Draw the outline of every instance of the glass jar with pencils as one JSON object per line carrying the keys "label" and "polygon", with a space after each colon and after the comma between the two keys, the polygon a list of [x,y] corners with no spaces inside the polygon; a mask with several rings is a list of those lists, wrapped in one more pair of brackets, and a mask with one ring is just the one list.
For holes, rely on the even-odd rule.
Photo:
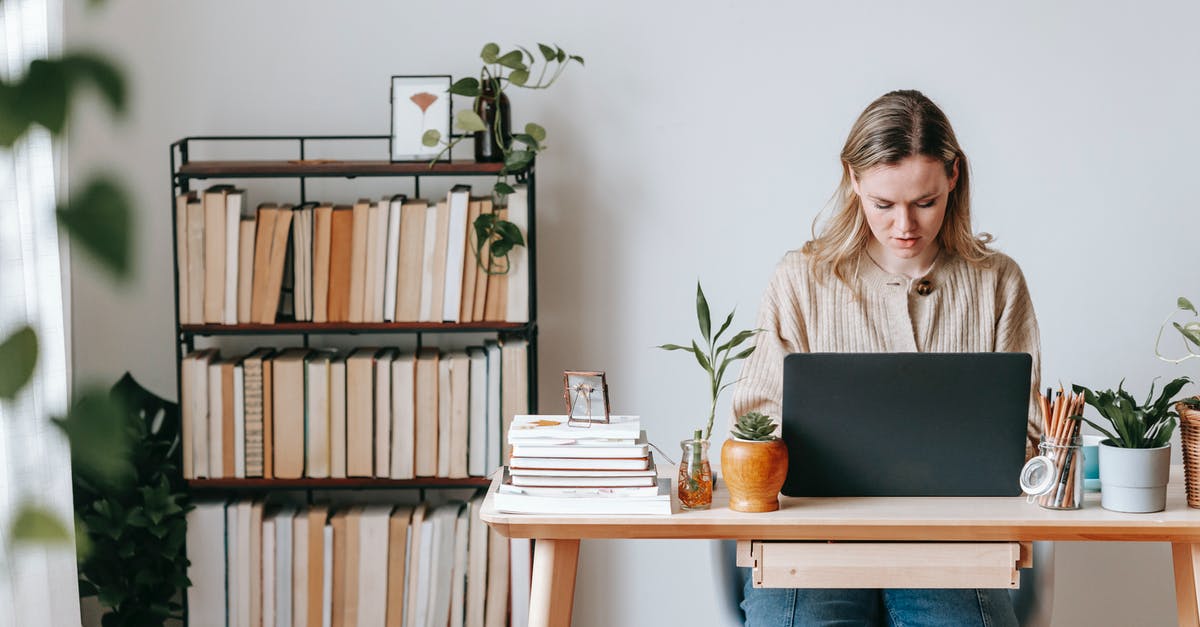
{"label": "glass jar with pencils", "polygon": [[1083,439],[1080,433],[1080,417],[1083,407],[1083,397],[1068,393],[1064,396],[1061,392],[1052,400],[1048,389],[1047,394],[1039,400],[1044,418],[1043,427],[1044,437],[1039,446],[1039,455],[1028,461],[1023,469],[1020,479],[1021,487],[1031,500],[1048,509],[1068,510],[1083,508],[1084,479],[1082,448]]}
{"label": "glass jar with pencils", "polygon": [[702,438],[702,430],[695,430],[694,438],[681,441],[682,457],[678,468],[677,493],[682,509],[687,510],[704,510],[711,506],[712,499],[713,479],[708,457],[708,442]]}

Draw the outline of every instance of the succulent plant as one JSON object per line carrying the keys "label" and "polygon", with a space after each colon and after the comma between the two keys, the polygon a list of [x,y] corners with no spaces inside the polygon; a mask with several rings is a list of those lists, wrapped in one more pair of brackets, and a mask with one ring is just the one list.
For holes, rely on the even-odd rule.
{"label": "succulent plant", "polygon": [[756,412],[748,412],[738,418],[734,427],[731,431],[731,435],[737,439],[751,441],[769,441],[777,438],[774,434],[776,427],[775,423],[769,416]]}

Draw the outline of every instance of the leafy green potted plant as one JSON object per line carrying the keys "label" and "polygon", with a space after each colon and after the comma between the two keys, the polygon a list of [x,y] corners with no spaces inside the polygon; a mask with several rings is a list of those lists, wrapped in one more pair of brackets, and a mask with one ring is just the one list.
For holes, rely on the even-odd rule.
{"label": "leafy green potted plant", "polygon": [[[1194,321],[1184,324],[1171,321],[1180,312],[1190,312],[1194,318],[1199,315],[1195,306],[1185,297],[1178,297],[1176,310],[1171,312],[1160,327],[1155,346],[1155,354],[1160,360],[1178,364],[1200,356],[1200,321]],[[1183,399],[1176,404],[1176,410],[1180,416],[1181,441],[1184,464],[1186,496],[1189,507],[1200,508],[1200,397],[1195,396]],[[1163,333],[1170,322],[1182,338],[1185,354],[1180,357],[1168,357],[1163,355],[1160,349]]]}
{"label": "leafy green potted plant", "polygon": [[1191,380],[1182,376],[1163,386],[1158,397],[1154,398],[1154,384],[1141,406],[1120,384],[1116,391],[1104,390],[1098,394],[1083,386],[1073,385],[1074,392],[1083,394],[1086,403],[1096,409],[1107,422],[1107,427],[1080,416],[1071,417],[1083,420],[1098,430],[1105,438],[1099,444],[1099,455],[1102,507],[1115,511],[1139,513],[1156,512],[1164,509],[1170,459],[1170,439],[1177,423],[1178,414],[1171,407],[1173,397]]}
{"label": "leafy green potted plant", "polygon": [[744,512],[769,512],[779,509],[778,495],[786,478],[788,463],[788,453],[785,443],[775,434],[776,424],[769,416],[756,412],[749,412],[739,417],[731,433],[732,438],[725,441],[721,453],[721,465],[724,479],[730,495],[729,509]]}
{"label": "leafy green potted plant", "polygon": [[679,350],[691,352],[708,377],[711,402],[703,437],[700,430],[696,430],[694,438],[682,441],[683,455],[679,468],[678,494],[682,505],[687,509],[707,508],[712,498],[712,481],[707,458],[707,448],[714,420],[716,407],[720,394],[734,382],[723,383],[727,367],[734,362],[748,357],[755,349],[753,345],[737,352],[733,352],[760,330],[754,329],[737,332],[724,343],[720,343],[721,337],[728,330],[735,312],[730,312],[714,335],[712,331],[709,305],[698,281],[697,286],[696,305],[697,319],[704,348],[694,339],[689,346],[673,344],[659,345],[660,349],[671,351]]}

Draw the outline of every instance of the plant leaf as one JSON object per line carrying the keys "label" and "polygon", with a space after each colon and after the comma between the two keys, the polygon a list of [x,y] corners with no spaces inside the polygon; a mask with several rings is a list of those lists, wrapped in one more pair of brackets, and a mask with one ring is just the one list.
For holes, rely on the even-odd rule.
{"label": "plant leaf", "polygon": [[741,360],[747,357],[753,353],[757,346],[750,346],[744,350],[729,359],[729,361],[736,361]]}
{"label": "plant leaf", "polygon": [[554,49],[542,43],[537,43],[538,46],[541,53],[546,61],[547,62],[553,61],[556,57],[556,53]]}
{"label": "plant leaf", "polygon": [[759,329],[742,330],[724,344],[719,347],[717,351],[717,354],[730,350],[740,345],[747,339],[756,335],[759,331]]}
{"label": "plant leaf", "polygon": [[534,152],[527,150],[514,150],[507,154],[505,160],[505,168],[511,172],[519,172],[529,165],[534,159]]}
{"label": "plant leaf", "polygon": [[546,132],[543,127],[535,123],[527,123],[525,127],[525,133],[529,135],[539,142],[545,141],[546,136]]}
{"label": "plant leaf", "polygon": [[[714,342],[718,341],[721,336],[730,324],[734,316],[736,310],[730,312],[725,320],[713,337]],[[717,352],[720,353],[719,349]]]}
{"label": "plant leaf", "polygon": [[12,401],[32,377],[38,359],[38,343],[35,331],[30,326],[24,326],[8,337],[0,346],[0,399]]}
{"label": "plant leaf", "polygon": [[509,76],[510,83],[517,86],[524,86],[527,82],[529,78],[529,71],[525,69],[516,69]]}
{"label": "plant leaf", "polygon": [[697,284],[696,305],[698,323],[701,335],[711,347],[711,329],[710,312],[708,304],[703,292],[701,285],[698,280]]}
{"label": "plant leaf", "polygon": [[657,348],[670,351],[680,350],[684,350],[691,351],[692,349],[691,347],[687,347],[675,344],[663,344],[656,347]]}
{"label": "plant leaf", "polygon": [[428,129],[422,136],[422,144],[427,147],[435,147],[439,142],[441,137],[439,129]]}
{"label": "plant leaf", "polygon": [[448,91],[452,94],[473,98],[478,96],[480,91],[479,86],[479,81],[472,77],[468,77],[459,80],[452,84]]}
{"label": "plant leaf", "polygon": [[572,55],[571,54],[570,59],[578,62],[581,66],[585,65],[583,57],[576,55]]}
{"label": "plant leaf", "polygon": [[501,56],[495,60],[495,63],[507,68],[514,70],[525,70],[527,69],[523,61],[522,53],[518,50],[513,50]]}
{"label": "plant leaf", "polygon": [[132,468],[128,460],[131,444],[127,424],[127,409],[105,390],[93,388],[80,395],[65,418],[55,418],[53,422],[64,431],[69,440],[74,471],[100,483],[118,486],[132,475]]}
{"label": "plant leaf", "polygon": [[27,503],[22,505],[12,522],[12,543],[19,543],[59,544],[70,542],[70,535],[65,526],[52,511]]}
{"label": "plant leaf", "polygon": [[536,139],[530,135],[523,133],[517,133],[512,136],[514,140],[519,141],[531,147],[532,150],[536,150],[540,149],[540,145]]}
{"label": "plant leaf", "polygon": [[1187,298],[1183,297],[1179,297],[1177,301],[1177,305],[1179,309],[1187,311],[1191,311],[1193,314],[1197,314],[1197,310]]}
{"label": "plant leaf", "polygon": [[497,62],[500,49],[496,43],[492,43],[488,42],[481,50],[480,56],[484,63],[492,64]]}
{"label": "plant leaf", "polygon": [[507,183],[501,181],[495,184],[493,190],[497,195],[504,196],[514,193],[515,189]]}
{"label": "plant leaf", "polygon": [[103,58],[93,54],[76,53],[64,56],[60,61],[73,87],[81,82],[90,82],[102,95],[114,113],[121,114],[125,111],[127,98],[125,82],[121,74],[113,64]]}
{"label": "plant leaf", "polygon": [[702,368],[711,375],[713,374],[713,369],[708,359],[694,340],[692,343],[692,350]]}
{"label": "plant leaf", "polygon": [[57,135],[64,129],[70,98],[69,77],[60,60],[37,59],[31,62],[25,78],[16,87],[19,93],[14,95],[24,103],[27,118],[45,127],[53,134]]}
{"label": "plant leaf", "polygon": [[1197,330],[1195,327],[1189,328],[1191,325],[1185,326],[1172,322],[1174,328],[1188,341],[1200,348],[1200,330]]}
{"label": "plant leaf", "polygon": [[464,109],[459,111],[455,114],[456,126],[462,130],[469,132],[478,132],[485,131],[487,128],[481,117],[473,111],[468,109]]}
{"label": "plant leaf", "polygon": [[127,279],[132,264],[130,240],[132,229],[132,213],[128,195],[115,180],[102,176],[96,176],[79,192],[72,195],[67,206],[57,209],[58,222],[72,238],[91,254],[118,279]]}

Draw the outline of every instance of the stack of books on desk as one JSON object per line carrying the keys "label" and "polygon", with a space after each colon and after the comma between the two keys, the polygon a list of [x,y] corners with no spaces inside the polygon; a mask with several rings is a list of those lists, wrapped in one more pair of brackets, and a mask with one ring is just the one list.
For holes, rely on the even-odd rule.
{"label": "stack of books on desk", "polygon": [[507,439],[512,448],[510,464],[494,499],[496,508],[501,512],[535,514],[571,514],[666,515],[671,513],[670,478],[660,479],[638,416],[611,416],[608,423],[568,423],[567,416],[529,415],[514,417]]}

